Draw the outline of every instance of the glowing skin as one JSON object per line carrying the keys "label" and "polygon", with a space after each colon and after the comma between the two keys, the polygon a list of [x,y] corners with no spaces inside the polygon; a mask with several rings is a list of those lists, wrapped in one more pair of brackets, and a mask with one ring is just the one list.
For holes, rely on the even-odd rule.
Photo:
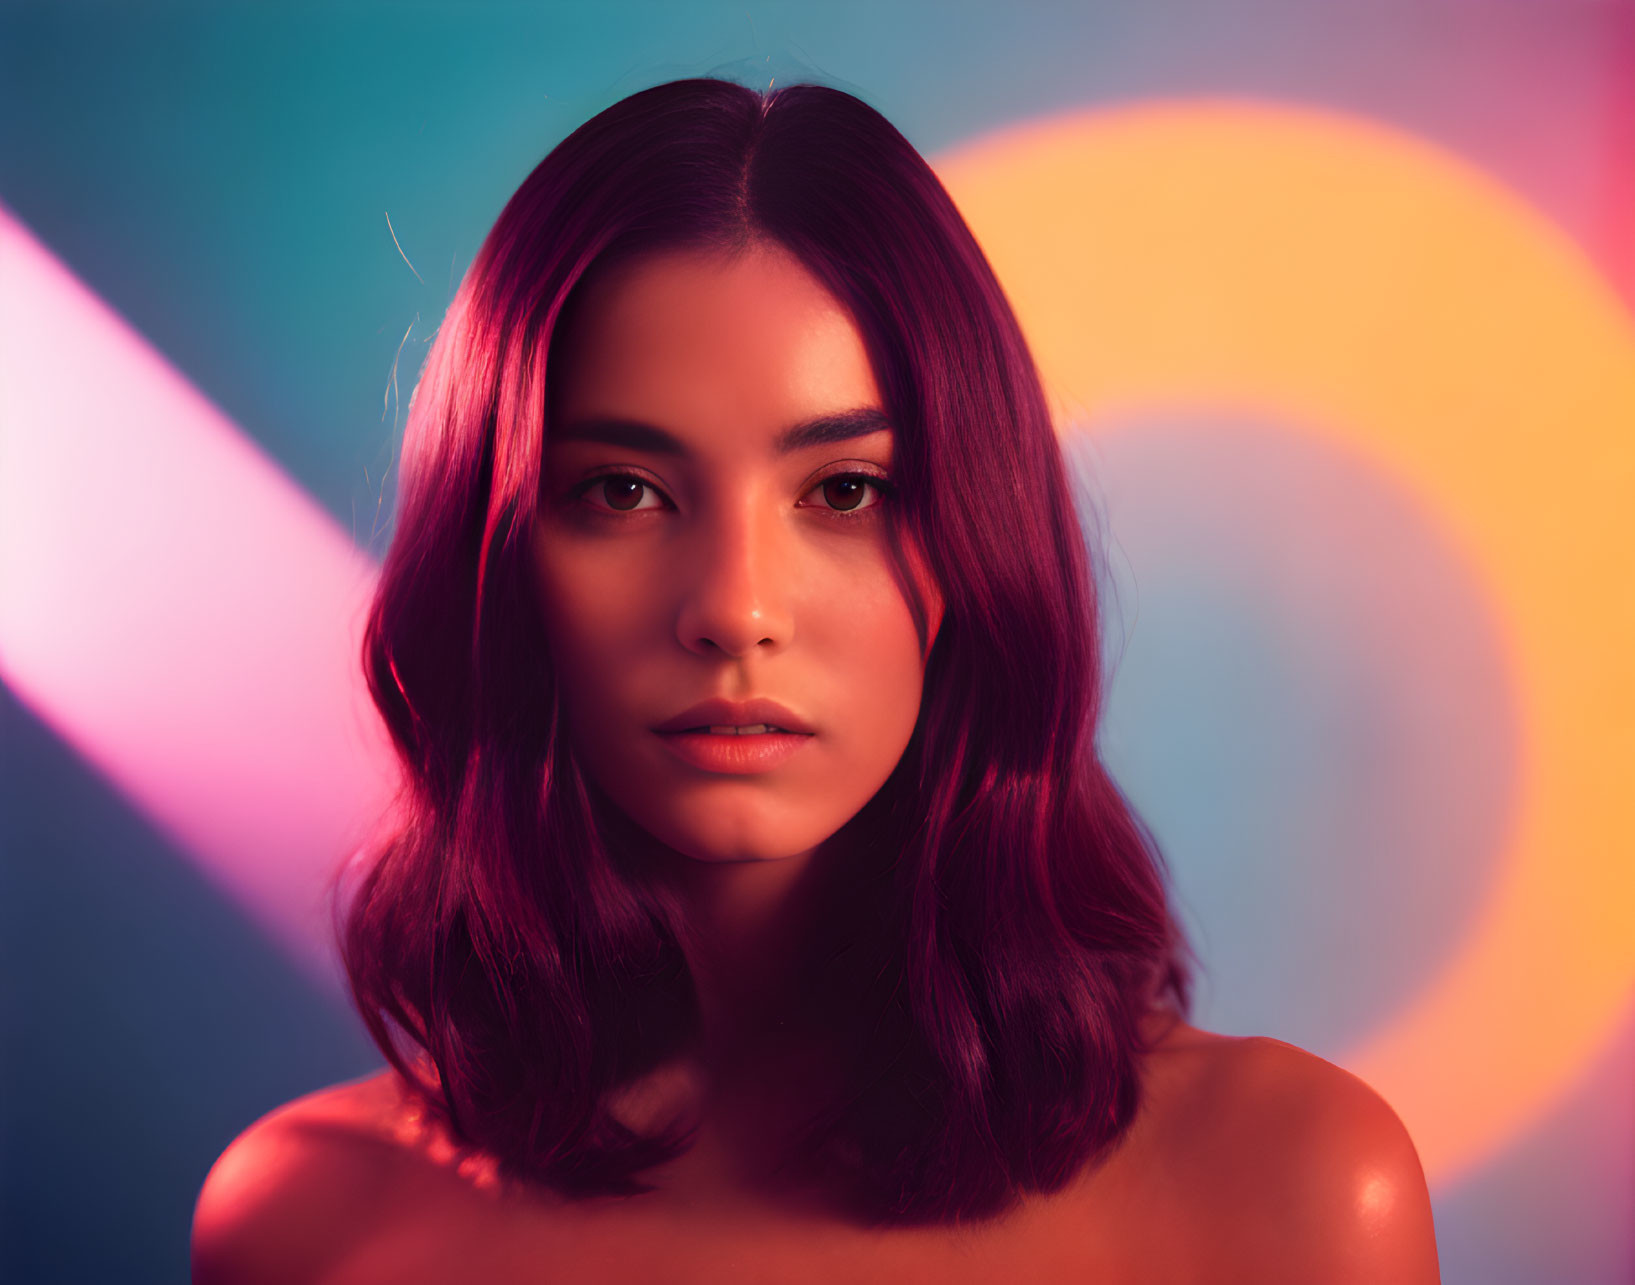
{"label": "glowing skin", "polygon": [[[591,778],[640,826],[671,849],[703,862],[767,862],[808,855],[864,806],[898,763],[919,715],[925,655],[886,544],[890,490],[846,475],[890,476],[894,435],[889,426],[852,439],[778,452],[775,440],[790,427],[822,415],[883,406],[862,339],[844,308],[780,246],[757,246],[735,259],[689,251],[636,261],[592,285],[551,369],[552,398],[535,553],[548,639],[575,745]],[[651,729],[711,696],[777,699],[815,732],[789,759],[765,771],[729,775],[689,765]],[[571,439],[576,425],[605,418],[657,426],[680,441],[679,454]],[[941,606],[922,579],[934,635]]]}

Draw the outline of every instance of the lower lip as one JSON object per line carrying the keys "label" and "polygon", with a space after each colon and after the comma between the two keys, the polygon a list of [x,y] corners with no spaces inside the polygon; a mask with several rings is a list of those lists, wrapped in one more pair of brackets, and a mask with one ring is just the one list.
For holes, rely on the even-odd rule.
{"label": "lower lip", "polygon": [[767,771],[785,762],[813,738],[810,734],[782,733],[766,733],[742,735],[701,732],[658,733],[670,750],[688,764],[706,771],[733,774],[749,774]]}

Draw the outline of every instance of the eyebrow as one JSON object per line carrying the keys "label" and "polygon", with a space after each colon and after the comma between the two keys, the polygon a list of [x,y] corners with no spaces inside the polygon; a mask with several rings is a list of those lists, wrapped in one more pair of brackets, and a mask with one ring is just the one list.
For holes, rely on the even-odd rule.
{"label": "eyebrow", "polygon": [[[613,417],[590,417],[573,421],[548,433],[546,442],[591,441],[656,454],[678,456],[688,454],[688,448],[678,437],[659,427],[637,421]],[[776,454],[786,455],[805,448],[848,440],[891,429],[891,422],[880,408],[859,407],[839,412],[820,415],[800,422],[782,431],[773,443]]]}

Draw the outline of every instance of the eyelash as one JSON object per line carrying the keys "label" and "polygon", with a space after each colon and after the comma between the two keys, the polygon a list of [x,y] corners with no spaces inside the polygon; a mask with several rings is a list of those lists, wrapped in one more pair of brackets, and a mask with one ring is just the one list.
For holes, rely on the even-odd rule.
{"label": "eyelash", "polygon": [[[860,480],[873,486],[881,497],[875,504],[852,510],[824,509],[832,518],[848,521],[859,521],[868,517],[888,502],[897,490],[896,484],[874,473],[852,471],[831,474],[821,479],[813,486],[812,491],[818,490],[829,482],[844,479]],[[610,470],[593,475],[576,485],[570,493],[575,500],[581,500],[596,486],[610,480],[630,480],[644,486],[669,502],[660,488],[642,477],[625,470]],[[597,515],[622,517],[637,511],[591,507]]]}

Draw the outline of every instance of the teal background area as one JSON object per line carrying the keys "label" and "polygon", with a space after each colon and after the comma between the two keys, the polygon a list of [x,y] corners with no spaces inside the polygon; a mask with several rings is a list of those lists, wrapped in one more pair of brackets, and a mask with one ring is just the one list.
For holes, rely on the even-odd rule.
{"label": "teal background area", "polygon": [[[1635,5],[1543,0],[1033,3],[507,3],[0,3],[0,200],[366,546],[379,554],[390,532],[391,464],[414,374],[455,285],[508,195],[551,146],[590,115],[640,87],[681,76],[713,73],[751,82],[817,79],[865,97],[929,157],[991,129],[1061,110],[1170,97],[1234,95],[1355,112],[1433,141],[1483,168],[1557,222],[1626,298],[1635,302]],[[0,1039],[0,1279],[15,1282],[185,1281],[189,1213],[203,1175],[227,1141],[265,1110],[309,1090],[372,1070],[380,1061],[353,1014],[316,990],[90,769],[0,687]],[[1635,1020],[1631,1020],[1545,1118],[1476,1172],[1433,1191],[1445,1280],[1456,1285],[1607,1285],[1635,1280]],[[1382,969],[1371,990],[1335,974],[1325,1008],[1320,973],[1291,979],[1268,968],[1245,997],[1218,990],[1198,1020],[1219,1030],[1258,1029],[1327,1052],[1413,981]],[[1114,766],[1177,856],[1177,873],[1194,915],[1208,925],[1231,880],[1191,856],[1207,773],[1168,779],[1132,750]],[[1463,919],[1486,868],[1450,865],[1439,903],[1401,955],[1417,967]],[[1163,674],[1131,656],[1112,702],[1127,725],[1187,715],[1163,705]],[[1193,605],[1216,630],[1238,629],[1241,674],[1263,664],[1268,685],[1300,656],[1269,655],[1230,608]],[[1364,914],[1382,893],[1361,879],[1344,887]],[[1235,908],[1241,925],[1298,908]]]}

